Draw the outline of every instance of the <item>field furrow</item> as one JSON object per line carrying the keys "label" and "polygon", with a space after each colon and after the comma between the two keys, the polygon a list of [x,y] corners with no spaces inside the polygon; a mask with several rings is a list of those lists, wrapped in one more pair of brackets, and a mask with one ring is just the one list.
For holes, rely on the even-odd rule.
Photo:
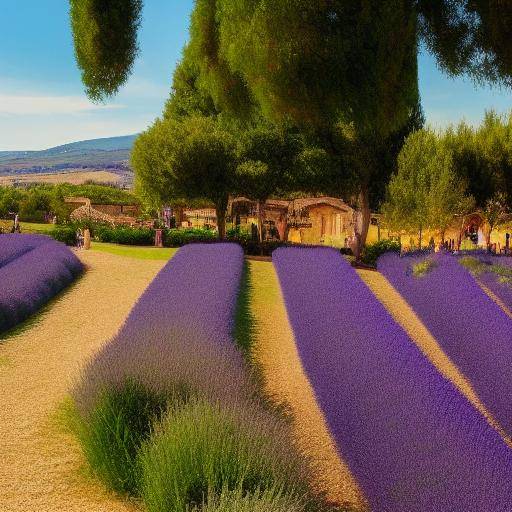
{"label": "field furrow", "polygon": [[512,446],[512,441],[503,430],[481,401],[470,383],[455,364],[444,352],[437,341],[432,335],[410,306],[384,276],[378,272],[359,270],[358,273],[370,290],[385,307],[399,325],[403,327],[411,339],[444,376],[452,382],[481,413],[500,434],[508,444]]}
{"label": "field furrow", "polygon": [[381,512],[422,512],[426,510],[503,512],[512,510],[512,457],[506,443],[465,397],[432,365],[337,251],[325,249],[280,249],[273,255],[302,363],[336,443],[360,485],[372,509]]}
{"label": "field furrow", "polygon": [[84,251],[80,256],[88,268],[84,276],[70,289],[57,298],[51,306],[27,325],[0,338],[0,511],[9,512],[112,512],[133,510],[131,506],[113,497],[93,481],[83,476],[83,459],[74,437],[55,426],[54,417],[87,360],[100,349],[107,340],[116,333],[135,302],[165,262],[149,262]]}
{"label": "field furrow", "polygon": [[261,371],[265,393],[276,403],[285,408],[293,419],[293,434],[300,448],[310,459],[317,485],[326,494],[329,501],[356,510],[363,510],[367,507],[359,487],[342,456],[337,450],[320,407],[316,401],[314,392],[302,365],[297,349],[292,329],[289,323],[284,300],[276,273],[271,262],[248,262],[250,271],[250,292],[251,314],[254,325],[254,347],[252,353],[257,368]]}
{"label": "field furrow", "polygon": [[512,392],[512,321],[498,305],[486,294],[473,277],[454,257],[446,254],[439,254],[427,257],[432,263],[432,267],[425,275],[417,276],[413,273],[414,266],[425,261],[425,256],[406,257],[400,258],[396,255],[387,254],[379,260],[379,268],[421,319],[447,355],[466,377],[486,408],[499,423],[508,436],[512,437],[512,408],[510,399]]}

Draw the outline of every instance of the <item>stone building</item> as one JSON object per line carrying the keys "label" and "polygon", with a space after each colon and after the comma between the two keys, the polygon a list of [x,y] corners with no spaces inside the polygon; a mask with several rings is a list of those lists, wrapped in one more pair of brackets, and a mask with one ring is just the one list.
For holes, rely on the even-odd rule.
{"label": "stone building", "polygon": [[[314,197],[290,200],[270,199],[265,203],[263,215],[266,239],[276,239],[298,243],[311,244],[322,244],[343,247],[354,234],[357,218],[356,211],[340,199],[329,197]],[[231,200],[228,211],[234,225],[242,226],[258,222],[258,204],[244,197]]]}

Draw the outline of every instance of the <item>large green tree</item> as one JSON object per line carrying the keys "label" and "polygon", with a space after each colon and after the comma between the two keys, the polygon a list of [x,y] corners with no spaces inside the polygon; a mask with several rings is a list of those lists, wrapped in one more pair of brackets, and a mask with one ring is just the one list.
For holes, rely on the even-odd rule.
{"label": "large green tree", "polygon": [[408,137],[398,159],[398,170],[389,183],[387,200],[383,207],[383,211],[387,224],[394,230],[419,233],[421,249],[422,232],[427,229],[438,232],[444,242],[445,231],[453,222],[456,216],[463,216],[473,208],[473,200],[467,193],[467,184],[458,177],[454,169],[453,153],[441,137],[429,130],[420,130]]}
{"label": "large green tree", "polygon": [[[417,52],[421,43],[425,44],[443,69],[451,75],[467,74],[476,80],[508,85],[512,85],[512,4],[501,0],[336,0],[313,2],[309,0],[196,0],[191,19],[191,36],[187,50],[198,74],[196,84],[209,93],[216,110],[234,112],[240,119],[249,118],[256,112],[277,123],[287,121],[314,135],[333,156],[339,156],[337,140],[339,133],[348,134],[347,143],[360,162],[357,168],[365,171],[350,181],[359,197],[364,219],[361,241],[365,240],[369,219],[371,184],[379,172],[377,149],[385,138],[403,127],[418,104]],[[109,3],[121,6],[126,20],[124,30],[110,30],[121,18],[112,15],[115,11],[104,7],[110,2],[89,0],[71,2],[91,6],[86,9],[72,9],[76,53],[89,94],[94,100],[112,93],[125,81],[133,62],[140,6],[135,0],[118,0]],[[102,37],[109,37],[112,51],[106,59]],[[95,28],[90,34],[84,29],[90,21]],[[347,166],[340,166],[340,173],[347,172]]]}
{"label": "large green tree", "polygon": [[185,199],[191,201],[202,199],[213,203],[216,209],[219,238],[225,238],[225,226],[226,212],[230,194],[233,190],[236,167],[238,162],[234,142],[229,133],[222,129],[214,118],[195,116],[183,120],[159,119],[137,139],[132,152],[132,162],[136,176],[136,186],[141,196],[157,204],[170,204]]}

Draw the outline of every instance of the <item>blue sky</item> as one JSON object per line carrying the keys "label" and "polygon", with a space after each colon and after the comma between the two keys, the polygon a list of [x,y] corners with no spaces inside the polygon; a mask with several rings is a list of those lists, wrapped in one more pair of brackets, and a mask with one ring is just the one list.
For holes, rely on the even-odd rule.
{"label": "blue sky", "polygon": [[[135,133],[146,128],[160,112],[169,92],[172,73],[188,34],[188,18],[194,0],[145,0],[144,19],[140,36],[141,54],[136,63],[133,75],[117,97],[106,105],[93,105],[86,99],[74,59],[71,34],[69,27],[67,0],[26,0],[22,2],[2,2],[0,57],[0,150],[40,149],[78,140]],[[502,112],[512,109],[512,92],[474,86],[469,80],[447,78],[437,70],[434,60],[427,53],[420,56],[420,84],[423,103],[428,122],[435,126],[443,126],[463,118],[476,124],[490,107]]]}

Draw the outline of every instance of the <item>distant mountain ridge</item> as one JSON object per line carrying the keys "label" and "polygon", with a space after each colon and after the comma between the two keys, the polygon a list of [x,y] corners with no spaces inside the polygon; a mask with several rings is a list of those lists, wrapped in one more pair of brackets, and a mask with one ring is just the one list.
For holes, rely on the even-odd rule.
{"label": "distant mountain ridge", "polygon": [[137,135],[122,136],[94,139],[70,143],[39,151],[0,151],[0,174],[8,174],[54,172],[75,168],[122,169],[127,169],[131,150]]}
{"label": "distant mountain ridge", "polygon": [[113,151],[126,150],[130,151],[137,136],[136,134],[132,135],[93,139],[75,142],[57,146],[43,150],[11,151],[0,151],[0,159],[7,159],[24,157],[38,157],[51,156],[73,152],[96,151]]}

